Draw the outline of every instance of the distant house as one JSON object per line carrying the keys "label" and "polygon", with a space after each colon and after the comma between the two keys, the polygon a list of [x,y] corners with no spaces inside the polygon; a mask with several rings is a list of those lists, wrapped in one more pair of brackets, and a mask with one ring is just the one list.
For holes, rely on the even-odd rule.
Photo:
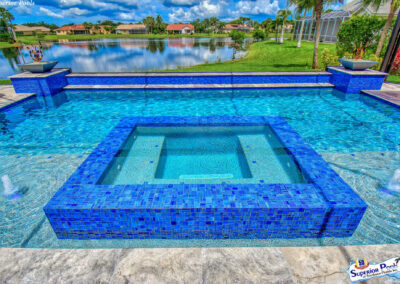
{"label": "distant house", "polygon": [[75,35],[86,34],[90,34],[92,33],[91,30],[85,28],[84,25],[70,25],[68,26],[64,26],[55,30],[57,35]]}
{"label": "distant house", "polygon": [[19,35],[27,35],[44,34],[48,34],[50,33],[50,29],[46,27],[42,26],[28,27],[30,26],[20,25],[15,25],[13,29],[16,34]]}
{"label": "distant house", "polygon": [[123,24],[116,27],[116,33],[121,34],[147,34],[148,32],[148,31],[145,25],[141,24]]}
{"label": "distant house", "polygon": [[255,29],[247,26],[248,25],[234,24],[226,24],[221,30],[222,33],[229,33],[234,30],[236,30],[241,31],[246,33],[250,32],[254,30]]}
{"label": "distant house", "polygon": [[[342,22],[349,20],[352,15],[362,15],[364,14],[382,16],[387,16],[390,9],[390,1],[383,3],[377,10],[372,5],[365,6],[361,0],[353,0],[339,9],[329,13],[323,13],[321,18],[320,41],[327,42],[336,42],[339,29]],[[300,34],[302,23],[304,22],[303,34],[302,35],[302,40],[306,40],[313,41],[315,34],[315,18],[312,16],[306,16],[296,21],[293,33],[294,33],[293,38],[297,40]]]}
{"label": "distant house", "polygon": [[181,34],[190,34],[194,33],[194,26],[190,24],[169,24],[166,29],[168,33]]}

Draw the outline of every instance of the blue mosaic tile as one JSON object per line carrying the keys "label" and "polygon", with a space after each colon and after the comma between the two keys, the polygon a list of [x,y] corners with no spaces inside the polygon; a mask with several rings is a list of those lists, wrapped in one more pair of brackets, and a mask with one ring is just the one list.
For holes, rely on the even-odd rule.
{"label": "blue mosaic tile", "polygon": [[363,90],[380,90],[387,74],[383,73],[380,75],[354,75],[339,71],[334,69],[328,68],[328,72],[332,73],[330,83],[334,85],[336,89],[345,93],[359,94]]}
{"label": "blue mosaic tile", "polygon": [[[163,239],[216,238],[292,238],[342,237],[351,236],[358,225],[366,209],[367,205],[291,127],[280,117],[125,117],[118,124],[96,148],[46,205],[44,210],[58,238],[69,239],[159,238]],[[154,184],[126,185],[104,185],[96,184],[129,135],[138,125],[145,126],[230,126],[265,125],[271,128],[301,168],[308,182],[301,184],[268,184],[261,180],[256,184]]]}
{"label": "blue mosaic tile", "polygon": [[30,78],[29,77],[25,78],[11,78],[12,83],[16,93],[34,93],[38,96],[51,96],[62,91],[64,87],[68,84],[65,76],[71,72],[69,71],[63,72],[46,77]]}

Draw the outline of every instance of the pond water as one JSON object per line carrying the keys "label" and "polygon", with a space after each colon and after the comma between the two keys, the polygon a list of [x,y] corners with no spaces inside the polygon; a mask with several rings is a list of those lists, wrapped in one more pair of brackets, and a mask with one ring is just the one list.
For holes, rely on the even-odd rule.
{"label": "pond water", "polygon": [[[66,40],[57,42],[49,42],[43,43],[44,49],[44,60],[55,60],[59,61],[57,67],[70,67],[75,72],[112,72],[143,71],[173,69],[187,66],[191,66],[199,64],[231,60],[233,55],[233,48],[231,38],[182,38],[152,39],[138,38],[136,39],[105,39],[89,41],[70,41]],[[29,56],[27,50],[22,50],[20,56],[17,48],[0,49],[0,79],[6,79],[6,77],[16,73],[21,72],[17,64],[24,61],[28,63],[32,61]],[[235,57],[238,58],[244,55],[246,51],[237,51]]]}

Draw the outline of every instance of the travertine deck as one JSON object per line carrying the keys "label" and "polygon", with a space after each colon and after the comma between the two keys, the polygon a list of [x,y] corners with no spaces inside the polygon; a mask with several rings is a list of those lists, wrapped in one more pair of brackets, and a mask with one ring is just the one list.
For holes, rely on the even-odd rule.
{"label": "travertine deck", "polygon": [[[380,262],[400,254],[400,245],[382,245],[379,246],[319,247],[296,247],[276,248],[272,247],[250,248],[178,248],[144,249],[84,249],[80,250],[40,249],[16,249],[0,248],[0,283],[7,283],[308,283],[350,283],[346,272],[350,261],[365,256],[369,262]],[[372,279],[369,283],[396,283],[390,277]]]}
{"label": "travertine deck", "polygon": [[12,85],[0,85],[0,108],[1,108],[8,105],[28,97],[34,95],[31,93],[24,93],[16,94]]}

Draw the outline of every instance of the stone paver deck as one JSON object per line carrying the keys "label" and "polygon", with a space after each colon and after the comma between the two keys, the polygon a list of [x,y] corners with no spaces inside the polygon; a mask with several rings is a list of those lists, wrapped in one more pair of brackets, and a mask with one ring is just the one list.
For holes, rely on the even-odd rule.
{"label": "stone paver deck", "polygon": [[0,108],[1,108],[8,105],[28,97],[34,95],[33,93],[24,93],[16,94],[12,85],[0,85]]}
{"label": "stone paver deck", "polygon": [[[380,262],[398,255],[400,251],[400,245],[382,245],[378,246],[318,247],[267,247],[245,248],[236,247],[228,248],[173,248],[139,249],[21,249],[0,248],[0,283],[6,283],[311,283],[350,283],[346,271],[351,260],[364,257],[371,263]],[[391,278],[383,277],[368,281],[368,283],[396,283]]]}

